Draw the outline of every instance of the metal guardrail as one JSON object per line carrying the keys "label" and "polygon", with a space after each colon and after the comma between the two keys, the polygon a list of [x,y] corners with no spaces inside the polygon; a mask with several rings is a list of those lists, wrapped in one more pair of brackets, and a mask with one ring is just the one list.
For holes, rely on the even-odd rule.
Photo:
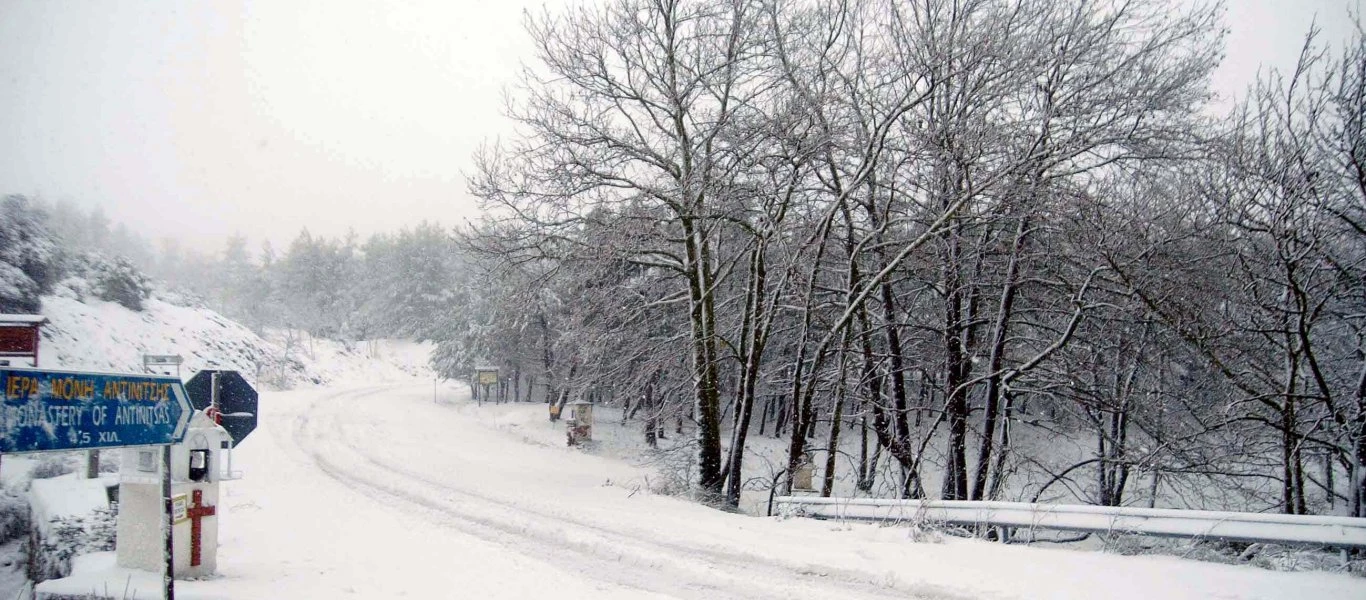
{"label": "metal guardrail", "polygon": [[830,519],[943,523],[956,525],[1058,530],[1098,533],[1134,533],[1157,536],[1260,543],[1301,544],[1340,548],[1366,548],[1366,518],[1096,506],[1092,505],[1058,505],[987,501],[904,500],[785,496],[777,499],[778,514]]}

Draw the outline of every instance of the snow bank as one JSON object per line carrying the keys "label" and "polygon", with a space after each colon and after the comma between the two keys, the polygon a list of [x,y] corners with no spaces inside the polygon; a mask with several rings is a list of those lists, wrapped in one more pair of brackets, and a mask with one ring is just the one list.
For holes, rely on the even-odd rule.
{"label": "snow bank", "polygon": [[29,494],[32,523],[29,546],[31,571],[37,579],[65,576],[70,572],[72,559],[79,555],[112,548],[114,541],[114,518],[109,506],[107,489],[118,482],[112,474],[98,479],[83,479],[72,473],[58,477],[33,480]]}
{"label": "snow bank", "polygon": [[[158,599],[162,597],[162,575],[158,573],[118,567],[115,552],[98,552],[76,557],[73,561],[71,576],[39,583],[35,588],[35,600],[42,600],[50,598],[117,598],[125,600]],[[176,598],[184,600],[215,600],[229,597],[207,593],[193,582],[176,581]]]}
{"label": "snow bank", "polygon": [[45,536],[48,527],[54,519],[86,516],[101,508],[108,508],[109,504],[107,488],[118,483],[112,474],[95,479],[86,479],[73,473],[54,478],[33,480],[29,493],[34,523]]}

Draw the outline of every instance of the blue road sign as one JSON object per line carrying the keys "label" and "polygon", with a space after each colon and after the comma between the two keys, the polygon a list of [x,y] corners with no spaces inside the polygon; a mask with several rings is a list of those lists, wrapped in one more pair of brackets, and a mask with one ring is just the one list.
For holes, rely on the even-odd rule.
{"label": "blue road sign", "polygon": [[178,443],[183,440],[192,411],[182,382],[174,377],[0,368],[0,453],[75,450]]}

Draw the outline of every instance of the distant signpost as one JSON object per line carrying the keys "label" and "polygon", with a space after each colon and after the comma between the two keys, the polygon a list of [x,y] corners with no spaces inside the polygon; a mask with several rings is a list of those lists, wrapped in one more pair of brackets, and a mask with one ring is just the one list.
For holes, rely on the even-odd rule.
{"label": "distant signpost", "polygon": [[0,368],[0,453],[78,450],[178,443],[184,437],[192,411],[184,386],[178,378],[159,376]]}
{"label": "distant signpost", "polygon": [[499,369],[495,367],[481,367],[477,369],[478,384],[488,386],[495,385],[498,383],[499,373]]}
{"label": "distant signpost", "polygon": [[144,370],[154,373],[160,368],[170,367],[174,366],[178,377],[183,361],[182,355],[144,355],[143,357]]}
{"label": "distant signpost", "polygon": [[489,397],[490,392],[490,388],[497,385],[499,381],[499,367],[479,366],[476,369],[476,382],[479,388],[483,390],[481,394],[477,388],[475,394],[476,398],[482,402],[482,400]]}
{"label": "distant signpost", "polygon": [[183,360],[180,355],[144,355],[144,366],[178,366],[182,364]]}

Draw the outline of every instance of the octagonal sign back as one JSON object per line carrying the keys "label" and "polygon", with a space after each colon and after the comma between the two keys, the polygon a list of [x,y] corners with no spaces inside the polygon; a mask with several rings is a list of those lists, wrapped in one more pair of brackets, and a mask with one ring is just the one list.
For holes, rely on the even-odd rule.
{"label": "octagonal sign back", "polygon": [[217,373],[218,386],[219,410],[221,414],[221,424],[232,438],[234,447],[238,446],[257,426],[259,393],[236,371],[226,370],[203,370],[195,374],[185,385],[191,405],[197,410],[203,410],[212,403],[213,374]]}

